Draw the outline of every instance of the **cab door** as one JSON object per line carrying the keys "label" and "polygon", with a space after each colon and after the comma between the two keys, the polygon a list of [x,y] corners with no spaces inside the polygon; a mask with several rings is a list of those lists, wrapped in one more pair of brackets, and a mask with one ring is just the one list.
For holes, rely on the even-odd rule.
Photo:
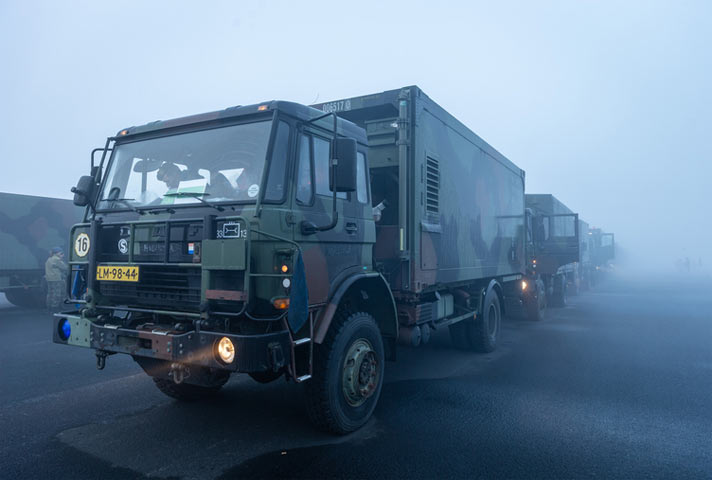
{"label": "cab door", "polygon": [[331,225],[333,218],[333,194],[329,186],[329,169],[332,139],[328,133],[313,128],[302,130],[298,137],[295,175],[294,222],[294,240],[301,245],[304,257],[310,304],[326,302],[329,296],[330,286],[344,278],[350,273],[362,270],[365,262],[363,251],[364,235],[366,228],[365,220],[363,215],[364,205],[359,203],[359,197],[368,203],[367,190],[365,197],[355,192],[338,192],[336,201],[337,221],[335,227],[324,231],[309,232],[309,226],[321,227]]}
{"label": "cab door", "polygon": [[579,261],[580,250],[578,214],[554,214],[552,215],[536,215],[533,230],[537,264],[537,272],[555,274],[559,267]]}

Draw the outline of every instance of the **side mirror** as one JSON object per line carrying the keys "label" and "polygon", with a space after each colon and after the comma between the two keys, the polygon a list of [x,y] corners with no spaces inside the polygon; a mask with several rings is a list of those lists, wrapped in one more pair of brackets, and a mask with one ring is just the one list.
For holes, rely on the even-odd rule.
{"label": "side mirror", "polygon": [[94,194],[95,182],[94,178],[91,176],[81,176],[76,187],[72,187],[71,191],[74,195],[73,204],[81,207],[89,205]]}
{"label": "side mirror", "polygon": [[332,191],[341,192],[351,192],[356,190],[357,164],[357,159],[356,140],[352,138],[337,138],[335,141],[335,146],[334,150],[337,163],[334,175],[330,175],[330,179],[333,178],[333,185],[329,184]]}

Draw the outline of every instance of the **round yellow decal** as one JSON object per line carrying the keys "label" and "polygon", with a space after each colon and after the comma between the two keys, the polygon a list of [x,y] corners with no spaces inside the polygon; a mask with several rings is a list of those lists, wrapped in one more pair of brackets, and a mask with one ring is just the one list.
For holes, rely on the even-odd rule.
{"label": "round yellow decal", "polygon": [[89,236],[85,233],[80,233],[76,238],[74,244],[74,251],[78,257],[85,257],[89,251],[90,247],[90,241]]}

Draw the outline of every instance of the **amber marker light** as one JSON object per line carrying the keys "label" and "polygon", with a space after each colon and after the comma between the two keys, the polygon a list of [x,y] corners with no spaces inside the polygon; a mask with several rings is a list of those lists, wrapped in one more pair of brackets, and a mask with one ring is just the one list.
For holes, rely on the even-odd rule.
{"label": "amber marker light", "polygon": [[262,105],[258,107],[258,111],[264,111],[268,109],[267,105]]}
{"label": "amber marker light", "polygon": [[287,265],[285,264],[284,263],[281,267],[282,274],[283,273],[287,273],[288,271],[289,270]]}
{"label": "amber marker light", "polygon": [[287,298],[281,297],[283,298],[278,298],[273,300],[273,305],[276,309],[280,310],[284,310],[288,308],[289,306],[289,298]]}
{"label": "amber marker light", "polygon": [[123,136],[128,134],[128,129],[123,129],[125,130],[120,131],[119,135]]}
{"label": "amber marker light", "polygon": [[219,358],[223,363],[228,364],[232,363],[235,358],[235,348],[233,342],[227,337],[222,337],[218,343],[217,348],[217,353]]}

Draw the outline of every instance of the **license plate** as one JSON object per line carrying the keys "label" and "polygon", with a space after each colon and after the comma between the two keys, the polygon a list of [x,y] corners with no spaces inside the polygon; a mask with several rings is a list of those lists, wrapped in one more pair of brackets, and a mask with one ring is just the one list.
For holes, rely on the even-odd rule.
{"label": "license plate", "polygon": [[139,281],[139,266],[131,266],[99,265],[97,269],[96,279],[100,281],[114,281],[135,282]]}

